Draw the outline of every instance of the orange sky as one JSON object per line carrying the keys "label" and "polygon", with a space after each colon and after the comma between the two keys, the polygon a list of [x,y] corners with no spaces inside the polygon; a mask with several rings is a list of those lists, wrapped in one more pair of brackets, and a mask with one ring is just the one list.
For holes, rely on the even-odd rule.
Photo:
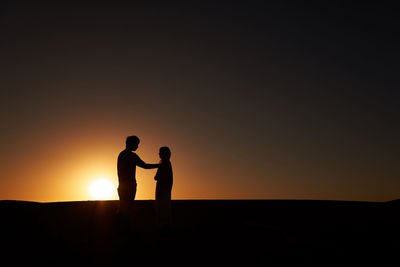
{"label": "orange sky", "polygon": [[[118,184],[116,172],[116,159],[118,154],[124,147],[124,136],[119,135],[118,130],[96,129],[87,129],[83,127],[76,131],[52,133],[51,131],[36,137],[32,136],[27,140],[22,140],[18,146],[21,150],[9,156],[7,170],[2,174],[9,179],[3,180],[0,192],[2,199],[15,199],[39,201],[58,201],[91,199],[88,189],[91,182],[100,178],[106,178]],[[150,134],[143,131],[142,141],[137,152],[144,161],[151,163],[158,163],[158,148],[163,145],[170,145],[173,154],[172,159],[175,177],[173,197],[181,199],[214,198],[261,198],[266,197],[265,192],[255,190],[250,187],[246,193],[246,186],[249,187],[248,181],[244,180],[239,184],[228,179],[238,175],[237,169],[229,170],[227,162],[223,161],[218,162],[212,155],[207,156],[200,153],[207,153],[207,149],[201,146],[205,144],[189,144],[175,136],[161,137],[157,142]],[[145,170],[137,168],[138,186],[137,199],[154,199],[155,182],[153,178],[156,170]],[[220,165],[217,169],[215,165]],[[245,177],[245,173],[241,174]]]}
{"label": "orange sky", "polygon": [[[330,176],[350,174],[347,170],[330,173],[310,167],[303,163],[296,167],[296,163],[287,161],[295,169],[297,173],[279,166],[273,166],[264,158],[254,158],[254,162],[243,162],[243,158],[236,158],[223,153],[218,154],[207,148],[207,144],[184,138],[179,133],[162,135],[155,128],[135,132],[142,140],[137,152],[145,162],[154,163],[158,162],[158,147],[169,144],[172,151],[172,161],[174,169],[174,178],[173,199],[254,199],[285,198],[371,200],[388,200],[386,196],[379,193],[373,194],[365,194],[365,187],[357,191],[357,183],[352,187],[342,187],[332,184],[326,184]],[[134,133],[132,129],[98,127],[88,124],[80,126],[75,123],[76,129],[68,131],[69,123],[55,130],[33,136],[28,139],[21,140],[12,154],[4,161],[3,176],[9,178],[1,180],[0,199],[14,199],[46,202],[53,201],[69,201],[93,199],[89,192],[90,183],[99,178],[106,178],[118,184],[116,173],[116,160],[118,153],[124,148],[124,132]],[[137,168],[138,186],[137,199],[154,199],[155,182],[153,178],[156,170],[145,170]],[[325,175],[325,179],[319,181],[307,179],[307,173],[314,175]],[[369,185],[364,180],[364,185],[371,186],[368,192],[372,192],[374,183]],[[395,190],[386,187],[385,190],[392,190],[395,196]],[[297,183],[293,177],[298,177]]]}

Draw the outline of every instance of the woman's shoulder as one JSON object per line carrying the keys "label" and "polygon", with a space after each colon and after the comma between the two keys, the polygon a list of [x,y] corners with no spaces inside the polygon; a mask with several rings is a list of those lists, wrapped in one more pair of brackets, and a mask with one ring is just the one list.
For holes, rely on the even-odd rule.
{"label": "woman's shoulder", "polygon": [[165,161],[163,160],[161,163],[161,165],[165,165],[163,166],[168,167],[172,166],[171,162],[169,160]]}

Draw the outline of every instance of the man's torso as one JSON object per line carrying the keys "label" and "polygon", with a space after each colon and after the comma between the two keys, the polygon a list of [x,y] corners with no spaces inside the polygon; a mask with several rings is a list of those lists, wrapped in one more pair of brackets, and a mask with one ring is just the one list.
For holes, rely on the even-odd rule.
{"label": "man's torso", "polygon": [[136,183],[136,170],[137,160],[138,156],[134,153],[130,151],[126,150],[123,150],[119,155],[117,165],[118,175],[120,187],[123,186],[135,185]]}

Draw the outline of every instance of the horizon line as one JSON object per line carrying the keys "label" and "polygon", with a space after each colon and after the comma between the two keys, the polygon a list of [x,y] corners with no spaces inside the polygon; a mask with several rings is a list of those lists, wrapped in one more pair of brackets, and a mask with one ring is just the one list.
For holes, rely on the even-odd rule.
{"label": "horizon line", "polygon": [[[205,199],[199,198],[201,199],[192,198],[194,199],[172,199],[172,201],[222,201],[220,202],[227,201],[285,201],[313,201],[336,202],[352,202],[375,203],[388,203],[393,202],[400,201],[400,199],[394,199],[386,201],[377,201],[357,200],[323,199],[312,199],[280,198],[282,199],[274,198],[269,199],[267,198],[253,199],[255,198],[247,199],[230,199],[220,198],[222,199],[214,198]],[[103,200],[99,199],[75,200],[55,201],[33,201],[29,200],[11,199],[2,199],[0,202],[19,202],[36,203],[41,204],[62,203],[85,202],[118,202],[118,199],[107,199]],[[139,199],[134,201],[142,202],[147,201],[155,201],[155,199]]]}

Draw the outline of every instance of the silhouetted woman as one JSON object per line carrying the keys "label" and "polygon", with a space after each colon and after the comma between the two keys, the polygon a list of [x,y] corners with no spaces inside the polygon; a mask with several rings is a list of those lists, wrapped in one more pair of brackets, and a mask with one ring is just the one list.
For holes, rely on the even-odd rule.
{"label": "silhouetted woman", "polygon": [[157,181],[156,186],[156,190],[155,197],[156,201],[155,203],[157,219],[159,225],[162,231],[168,231],[172,223],[171,198],[171,194],[173,182],[173,175],[172,166],[170,161],[171,153],[170,149],[167,147],[161,147],[159,151],[159,155],[161,159],[160,165],[158,169],[154,179]]}

